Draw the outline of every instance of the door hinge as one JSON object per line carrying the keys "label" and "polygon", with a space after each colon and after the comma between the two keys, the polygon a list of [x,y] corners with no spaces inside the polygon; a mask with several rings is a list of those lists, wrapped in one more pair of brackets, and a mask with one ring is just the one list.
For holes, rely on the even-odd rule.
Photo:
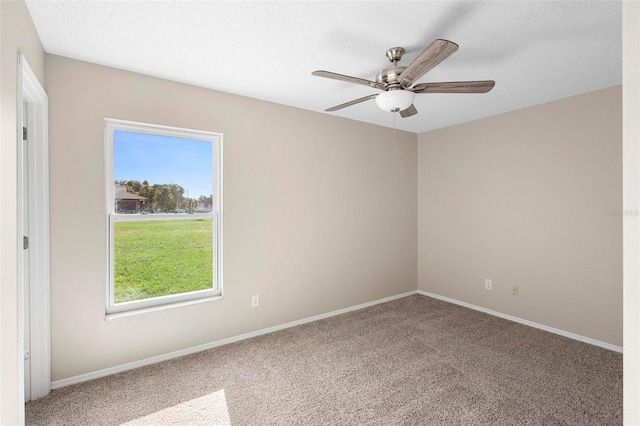
{"label": "door hinge", "polygon": [[23,236],[23,249],[28,249],[29,247],[29,238],[27,236]]}
{"label": "door hinge", "polygon": [[23,130],[23,134],[22,138],[23,140],[27,140],[27,129],[28,128],[24,127],[21,129]]}
{"label": "door hinge", "polygon": [[31,358],[31,354],[29,350],[25,348],[24,355],[24,360],[29,360]]}

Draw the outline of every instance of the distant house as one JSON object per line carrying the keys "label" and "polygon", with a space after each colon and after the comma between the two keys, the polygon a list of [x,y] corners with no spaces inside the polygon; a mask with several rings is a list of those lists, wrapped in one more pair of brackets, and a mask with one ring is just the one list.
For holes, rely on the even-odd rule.
{"label": "distant house", "polygon": [[115,190],[115,213],[139,213],[145,206],[147,198],[128,192],[126,185],[116,185]]}
{"label": "distant house", "polygon": [[196,204],[195,210],[198,212],[211,212],[212,210],[212,203],[210,202],[206,202],[198,201],[197,206]]}

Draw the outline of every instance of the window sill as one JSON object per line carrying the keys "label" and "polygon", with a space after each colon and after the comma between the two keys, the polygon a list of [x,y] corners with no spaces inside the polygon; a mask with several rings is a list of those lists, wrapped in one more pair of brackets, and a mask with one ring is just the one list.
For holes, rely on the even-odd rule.
{"label": "window sill", "polygon": [[126,317],[149,313],[152,312],[164,310],[186,306],[209,302],[221,300],[225,297],[218,295],[204,298],[186,301],[167,304],[130,310],[129,311],[113,313],[107,313],[105,316],[105,321]]}

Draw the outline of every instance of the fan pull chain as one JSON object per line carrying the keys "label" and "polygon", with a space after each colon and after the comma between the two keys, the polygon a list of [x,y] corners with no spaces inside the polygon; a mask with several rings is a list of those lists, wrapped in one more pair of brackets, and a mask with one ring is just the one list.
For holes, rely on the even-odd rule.
{"label": "fan pull chain", "polygon": [[393,153],[394,159],[396,156],[396,140],[397,136],[396,119],[396,115],[394,112],[393,117]]}

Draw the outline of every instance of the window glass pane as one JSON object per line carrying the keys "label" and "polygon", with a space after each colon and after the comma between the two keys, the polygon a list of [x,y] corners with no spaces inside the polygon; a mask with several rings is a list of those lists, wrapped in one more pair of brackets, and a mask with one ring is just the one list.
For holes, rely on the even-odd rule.
{"label": "window glass pane", "polygon": [[219,258],[222,245],[221,235],[216,235],[221,226],[222,214],[220,206],[222,134],[203,131],[174,128],[113,120],[106,120],[108,152],[107,159],[108,193],[113,195],[108,204],[110,246],[108,260],[109,280],[107,314],[114,314],[157,306],[213,298],[221,295],[222,275]]}
{"label": "window glass pane", "polygon": [[207,213],[213,211],[213,143],[209,141],[173,137],[119,130],[113,132],[113,172],[115,189],[114,194],[114,211],[118,214],[191,213]]}
{"label": "window glass pane", "polygon": [[214,288],[214,273],[213,222],[210,218],[200,220],[169,220],[116,222],[114,232],[114,302],[120,303]]}

